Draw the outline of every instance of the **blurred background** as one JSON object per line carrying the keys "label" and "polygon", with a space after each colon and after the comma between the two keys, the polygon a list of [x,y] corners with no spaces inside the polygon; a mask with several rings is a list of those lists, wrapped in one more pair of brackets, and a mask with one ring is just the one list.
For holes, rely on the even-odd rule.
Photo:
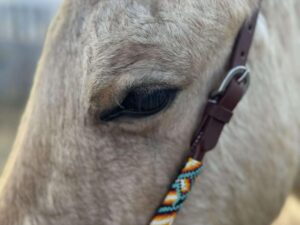
{"label": "blurred background", "polygon": [[0,0],[0,174],[12,144],[16,131],[17,126],[27,98],[29,93],[37,61],[40,55],[48,25],[51,19],[55,13],[60,3],[60,0]]}
{"label": "blurred background", "polygon": [[[15,138],[17,128],[29,94],[36,65],[40,55],[48,26],[59,6],[62,0],[0,0],[0,175]],[[300,225],[300,210],[299,203],[292,196],[288,201],[279,219],[274,225]]]}

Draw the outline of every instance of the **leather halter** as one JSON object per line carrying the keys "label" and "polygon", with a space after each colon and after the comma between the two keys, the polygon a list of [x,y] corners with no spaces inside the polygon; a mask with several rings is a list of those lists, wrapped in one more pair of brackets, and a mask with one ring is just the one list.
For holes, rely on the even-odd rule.
{"label": "leather halter", "polygon": [[172,225],[174,222],[177,214],[190,193],[192,185],[202,169],[202,160],[206,153],[215,147],[220,137],[224,127],[231,119],[233,115],[233,111],[241,100],[247,90],[249,83],[249,71],[245,65],[249,54],[253,39],[259,11],[257,9],[253,14],[251,18],[244,23],[237,36],[231,56],[228,63],[228,73],[225,77],[218,90],[212,93],[208,100],[199,124],[191,144],[191,154],[183,168],[171,186],[164,200],[156,212],[149,225]]}
{"label": "leather halter", "polygon": [[245,67],[252,43],[258,18],[259,10],[256,10],[250,19],[246,21],[240,30],[235,43],[228,65],[228,70],[229,72],[223,81],[219,89],[215,92],[209,98],[200,123],[192,141],[191,149],[193,158],[200,161],[202,160],[206,152],[212,150],[216,145],[219,139],[225,125],[231,120],[234,110],[246,92],[249,84],[249,70]]}

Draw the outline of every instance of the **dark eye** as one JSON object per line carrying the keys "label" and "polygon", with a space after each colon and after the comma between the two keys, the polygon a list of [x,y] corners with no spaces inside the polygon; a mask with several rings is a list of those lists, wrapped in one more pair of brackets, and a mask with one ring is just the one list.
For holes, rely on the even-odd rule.
{"label": "dark eye", "polygon": [[174,99],[178,90],[176,89],[152,89],[138,88],[129,92],[123,101],[120,106],[116,107],[111,110],[104,112],[101,116],[101,120],[108,121],[124,116],[135,118],[147,117],[148,116],[153,115],[159,112],[168,106]]}

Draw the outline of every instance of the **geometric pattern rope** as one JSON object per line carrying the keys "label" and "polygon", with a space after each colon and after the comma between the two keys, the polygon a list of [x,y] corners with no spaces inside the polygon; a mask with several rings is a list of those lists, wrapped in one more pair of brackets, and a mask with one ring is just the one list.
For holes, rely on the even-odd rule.
{"label": "geometric pattern rope", "polygon": [[184,202],[188,197],[190,193],[195,180],[200,173],[202,169],[202,162],[196,160],[192,158],[188,158],[188,160],[184,167],[175,181],[171,186],[170,190],[167,195],[160,207],[158,209],[150,224],[151,225],[171,225],[174,223],[176,216],[178,212],[181,208]]}

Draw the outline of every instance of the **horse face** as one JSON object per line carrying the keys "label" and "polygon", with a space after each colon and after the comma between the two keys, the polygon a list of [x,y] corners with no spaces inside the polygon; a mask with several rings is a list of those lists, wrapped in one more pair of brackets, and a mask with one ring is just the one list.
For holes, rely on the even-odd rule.
{"label": "horse face", "polygon": [[[126,224],[135,225],[147,224],[188,152],[192,136],[208,94],[220,78],[236,34],[241,24],[250,12],[254,3],[245,3],[242,7],[240,1],[108,1],[70,1],[65,2],[50,30],[44,52],[39,67],[27,114],[31,123],[35,124],[35,128],[28,131],[33,139],[22,138],[22,145],[27,146],[29,158],[30,149],[40,149],[39,158],[33,157],[40,168],[46,168],[39,171],[45,182],[43,190],[43,199],[37,202],[41,211],[59,215],[56,224]],[[42,221],[48,215],[38,212],[37,221]]]}

